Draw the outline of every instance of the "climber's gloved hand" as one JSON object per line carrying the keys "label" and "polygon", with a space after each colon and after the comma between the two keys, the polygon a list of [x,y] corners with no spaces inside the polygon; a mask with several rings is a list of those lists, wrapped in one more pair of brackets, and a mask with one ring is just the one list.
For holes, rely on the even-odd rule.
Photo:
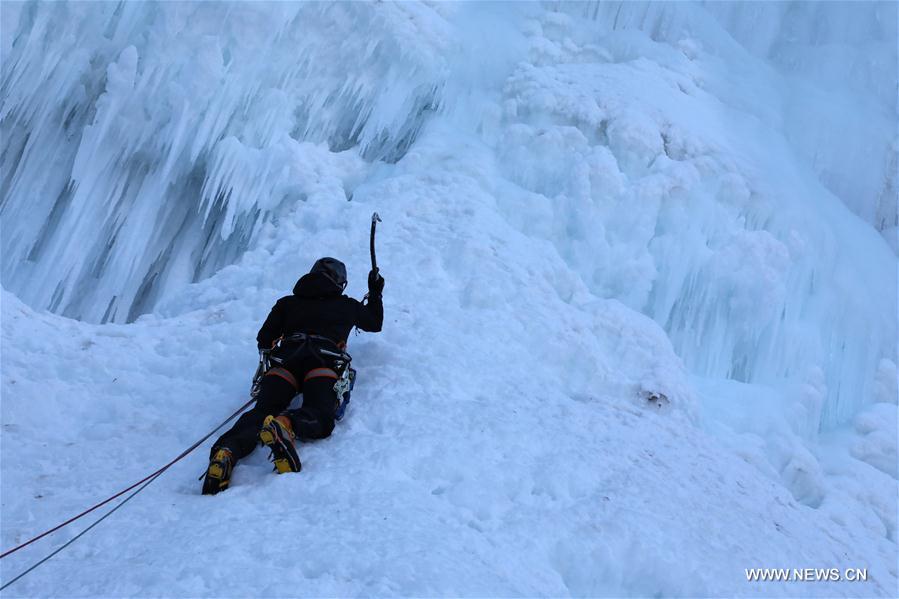
{"label": "climber's gloved hand", "polygon": [[381,297],[385,282],[384,278],[380,274],[378,269],[372,269],[368,276],[368,287],[370,296],[376,296]]}

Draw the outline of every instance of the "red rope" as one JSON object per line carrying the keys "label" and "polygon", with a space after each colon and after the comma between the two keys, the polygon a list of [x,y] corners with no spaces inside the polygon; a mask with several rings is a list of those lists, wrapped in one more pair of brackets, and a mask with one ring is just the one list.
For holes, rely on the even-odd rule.
{"label": "red rope", "polygon": [[15,547],[0,554],[0,560],[11,554],[64,527],[90,513],[154,477],[160,474],[185,457],[204,442],[227,423],[242,412],[253,403],[256,399],[251,399],[217,427],[174,459],[159,469],[134,484],[66,521]]}

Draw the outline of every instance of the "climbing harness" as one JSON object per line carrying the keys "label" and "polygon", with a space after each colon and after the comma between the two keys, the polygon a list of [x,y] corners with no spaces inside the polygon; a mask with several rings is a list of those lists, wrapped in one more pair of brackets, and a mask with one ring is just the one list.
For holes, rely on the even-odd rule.
{"label": "climbing harness", "polygon": [[[344,345],[324,336],[302,333],[297,333],[278,338],[272,350],[260,350],[259,363],[253,381],[251,395],[255,398],[258,394],[263,377],[267,375],[278,375],[290,382],[293,377],[283,365],[303,352],[307,352],[315,357],[322,363],[323,367],[313,369],[306,374],[304,381],[310,378],[323,377],[335,379],[334,390],[336,397],[335,420],[339,421],[344,417],[356,377],[356,370],[351,367],[352,357],[343,349]],[[290,351],[289,356],[277,355],[279,350]],[[329,345],[338,351],[333,351],[321,345]],[[295,378],[292,383],[298,389]]]}

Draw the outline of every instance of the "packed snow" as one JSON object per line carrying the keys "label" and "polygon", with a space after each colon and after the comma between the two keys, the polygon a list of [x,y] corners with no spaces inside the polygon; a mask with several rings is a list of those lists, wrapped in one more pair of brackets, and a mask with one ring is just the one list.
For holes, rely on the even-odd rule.
{"label": "packed snow", "polygon": [[[3,592],[10,596],[899,596],[897,537],[897,3],[31,3],[3,2],[0,6],[0,216],[2,220],[0,549],[7,550],[142,478],[180,453],[244,403],[256,364],[255,333],[271,306],[323,254],[347,262],[352,297],[365,294],[370,214],[381,213],[377,257],[386,281],[384,331],[350,338],[358,380],[347,415],[329,439],[300,446],[303,473],[275,476],[261,448],[237,467],[230,490],[213,498],[199,494],[209,441],[82,539]],[[867,568],[867,582],[763,582],[746,580],[747,568]],[[0,561],[2,584],[88,526],[90,517]]]}

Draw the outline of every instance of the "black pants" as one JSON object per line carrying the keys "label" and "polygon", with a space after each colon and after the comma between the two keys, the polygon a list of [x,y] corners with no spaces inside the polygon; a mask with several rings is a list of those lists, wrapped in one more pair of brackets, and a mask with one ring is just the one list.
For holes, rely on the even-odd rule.
{"label": "black pants", "polygon": [[229,449],[235,462],[251,453],[258,442],[258,434],[266,416],[284,414],[290,418],[294,433],[301,440],[319,439],[329,437],[334,427],[334,414],[336,407],[336,395],[333,388],[335,382],[333,378],[323,377],[312,378],[302,383],[303,402],[300,409],[286,410],[297,393],[292,383],[278,376],[268,375],[263,377],[255,405],[240,417],[236,423],[213,444],[211,454],[221,447]]}

